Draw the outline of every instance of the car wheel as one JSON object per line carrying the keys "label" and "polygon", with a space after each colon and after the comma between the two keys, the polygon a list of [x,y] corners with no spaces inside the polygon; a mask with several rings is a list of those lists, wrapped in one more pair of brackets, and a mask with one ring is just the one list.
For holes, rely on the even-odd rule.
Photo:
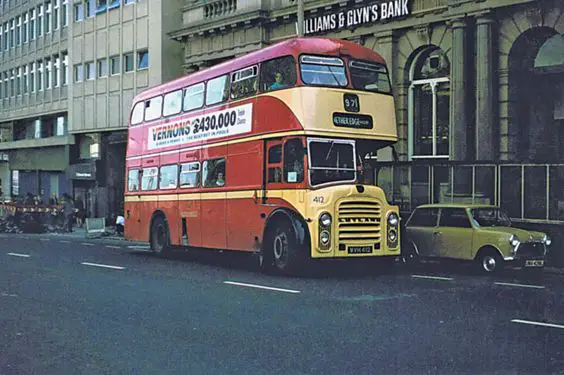
{"label": "car wheel", "polygon": [[503,267],[504,260],[502,258],[497,252],[491,251],[486,251],[478,258],[480,269],[483,273],[490,274],[498,273]]}

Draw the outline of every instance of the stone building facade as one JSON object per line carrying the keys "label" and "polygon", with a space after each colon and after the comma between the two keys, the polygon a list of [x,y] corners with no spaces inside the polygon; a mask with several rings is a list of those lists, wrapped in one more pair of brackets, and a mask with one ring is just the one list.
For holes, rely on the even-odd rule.
{"label": "stone building facade", "polygon": [[[375,159],[376,183],[383,185],[390,197],[408,211],[414,204],[461,199],[494,203],[510,208],[512,217],[547,222],[564,222],[564,196],[558,187],[564,180],[564,2],[556,0],[411,0],[381,1],[305,0],[305,34],[352,40],[379,53],[386,59],[393,82],[400,140],[393,149],[379,150]],[[297,32],[297,0],[224,0],[208,1],[186,0],[183,9],[183,25],[168,35],[184,45],[184,68],[188,72],[203,68],[295,36]]]}

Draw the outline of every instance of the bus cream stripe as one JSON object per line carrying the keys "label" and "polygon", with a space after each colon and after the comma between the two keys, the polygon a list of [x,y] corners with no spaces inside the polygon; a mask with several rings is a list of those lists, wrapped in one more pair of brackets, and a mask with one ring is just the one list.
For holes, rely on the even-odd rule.
{"label": "bus cream stripe", "polygon": [[[158,156],[162,156],[185,152],[200,150],[206,148],[223,146],[231,144],[236,144],[266,139],[297,135],[334,137],[338,136],[343,138],[366,139],[375,139],[375,136],[358,135],[349,133],[342,131],[323,131],[301,130],[296,131],[292,131],[269,134],[260,135],[244,138],[203,145],[189,147],[177,150],[172,150],[155,153],[144,155],[126,157],[126,160],[136,160],[155,157]],[[377,140],[385,140],[396,141],[392,138],[378,135]]]}
{"label": "bus cream stripe", "polygon": [[[168,201],[180,201],[203,200],[234,199],[246,199],[255,197],[255,193],[257,198],[262,198],[263,194],[262,190],[246,190],[242,191],[218,192],[197,193],[171,194],[158,194],[143,196],[125,196],[125,202],[145,202]],[[306,190],[287,189],[289,190],[277,190],[267,192],[267,198],[283,198],[286,191],[286,194],[290,192],[295,193],[302,192],[306,193]]]}

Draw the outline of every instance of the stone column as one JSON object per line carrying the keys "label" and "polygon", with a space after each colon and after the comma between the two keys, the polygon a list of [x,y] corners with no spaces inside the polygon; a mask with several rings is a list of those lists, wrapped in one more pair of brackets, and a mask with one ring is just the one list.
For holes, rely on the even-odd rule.
{"label": "stone column", "polygon": [[452,33],[452,50],[451,73],[451,89],[450,136],[450,160],[465,161],[468,155],[467,143],[468,131],[467,100],[467,61],[466,44],[467,34],[466,29],[467,25],[465,20],[458,19],[453,21],[451,25]]}
{"label": "stone column", "polygon": [[[397,41],[392,30],[387,30],[389,31],[380,32],[373,35],[376,39],[375,51],[385,59],[390,77],[390,82],[392,83],[392,87],[395,87],[395,76],[394,71],[396,67],[396,62],[394,56],[395,56]],[[377,156],[379,161],[394,161],[393,151],[391,147],[386,147],[377,151]],[[396,143],[395,147],[397,147]],[[396,104],[397,106],[397,99]]]}
{"label": "stone column", "polygon": [[496,148],[494,142],[495,127],[494,108],[494,98],[493,41],[493,26],[494,20],[488,15],[477,17],[476,41],[477,39],[476,60],[476,115],[475,140],[476,160],[494,160]]}

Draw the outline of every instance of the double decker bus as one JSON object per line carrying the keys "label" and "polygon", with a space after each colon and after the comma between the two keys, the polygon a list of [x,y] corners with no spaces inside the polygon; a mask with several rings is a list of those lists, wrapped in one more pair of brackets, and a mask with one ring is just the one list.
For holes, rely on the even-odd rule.
{"label": "double decker bus", "polygon": [[349,41],[308,37],[291,39],[147,90],[134,97],[131,113],[126,160],[125,219],[125,235],[127,239],[149,242],[154,253],[165,253],[175,246],[244,251],[259,254],[261,268],[287,273],[293,272],[314,259],[365,257],[395,257],[400,254],[399,208],[388,203],[382,188],[362,182],[361,165],[366,155],[397,141],[394,103],[386,63],[379,54]]}

